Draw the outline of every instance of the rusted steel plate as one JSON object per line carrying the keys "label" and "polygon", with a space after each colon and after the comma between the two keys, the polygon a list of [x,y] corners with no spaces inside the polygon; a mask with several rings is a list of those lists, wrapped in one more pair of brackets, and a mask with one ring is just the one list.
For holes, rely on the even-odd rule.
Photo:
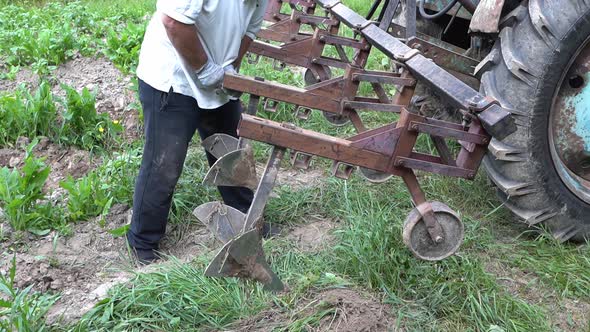
{"label": "rusted steel plate", "polygon": [[486,135],[472,134],[462,130],[458,130],[431,124],[421,123],[413,121],[410,124],[410,129],[415,130],[422,133],[426,133],[434,136],[452,138],[481,145],[487,145],[489,142],[489,137]]}
{"label": "rusted steel plate", "polygon": [[396,157],[396,165],[405,167],[415,169],[447,176],[455,177],[459,177],[468,179],[472,179],[475,175],[475,171],[457,167],[415,159],[408,158],[404,157]]}
{"label": "rusted steel plate", "polygon": [[481,0],[478,5],[473,15],[472,19],[470,23],[470,31],[477,33],[495,33],[499,32],[499,24],[503,7],[505,0]]}
{"label": "rusted steel plate", "polygon": [[437,65],[460,72],[467,75],[473,75],[475,68],[480,63],[476,60],[469,57],[444,48],[416,37],[408,40],[407,45],[421,51],[423,55],[433,60]]}
{"label": "rusted steel plate", "polygon": [[334,113],[339,113],[340,107],[340,101],[311,93],[308,90],[294,87],[288,85],[277,83],[261,82],[249,77],[238,75],[226,75],[224,81],[224,88],[240,91],[264,97],[291,103],[297,105]]}
{"label": "rusted steel plate", "polygon": [[346,140],[289,125],[280,124],[276,122],[248,115],[243,115],[238,130],[240,136],[274,145],[296,150],[302,152],[350,164],[364,167],[380,171],[386,171],[390,156],[378,153],[353,146],[353,142]]}

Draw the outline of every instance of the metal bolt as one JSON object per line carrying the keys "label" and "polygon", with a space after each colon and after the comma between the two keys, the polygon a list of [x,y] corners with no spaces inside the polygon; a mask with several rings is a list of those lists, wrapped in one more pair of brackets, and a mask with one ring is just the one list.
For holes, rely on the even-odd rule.
{"label": "metal bolt", "polygon": [[435,243],[439,244],[443,242],[444,240],[445,239],[441,236],[437,236],[435,239]]}
{"label": "metal bolt", "polygon": [[402,160],[397,160],[395,163],[396,166],[399,167],[403,166],[404,165],[404,161]]}
{"label": "metal bolt", "polygon": [[416,131],[418,130],[418,125],[416,124],[412,124],[410,128],[411,130]]}
{"label": "metal bolt", "polygon": [[325,42],[325,38],[326,40],[325,35],[324,37],[323,35],[319,37],[319,39],[321,42]]}
{"label": "metal bolt", "polygon": [[318,58],[313,58],[312,61],[312,63],[317,63],[319,61]]}
{"label": "metal bolt", "polygon": [[471,172],[473,173],[469,173],[468,176],[470,178],[474,178],[475,177],[475,173]]}

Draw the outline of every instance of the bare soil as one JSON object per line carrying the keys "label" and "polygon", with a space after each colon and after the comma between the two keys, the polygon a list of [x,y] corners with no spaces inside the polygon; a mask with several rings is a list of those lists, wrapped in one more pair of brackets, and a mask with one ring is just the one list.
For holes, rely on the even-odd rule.
{"label": "bare soil", "polygon": [[[243,332],[248,331],[257,332],[278,330],[288,327],[294,327],[295,322],[299,324],[297,330],[310,331],[337,331],[342,332],[395,331],[395,318],[392,307],[382,303],[371,295],[356,289],[338,288],[321,291],[311,295],[307,298],[300,301],[294,310],[283,310],[279,308],[275,308],[262,312],[251,318],[236,324],[237,328],[233,330]],[[320,323],[312,326],[301,321],[313,315],[321,315]]]}
{"label": "bare soil", "polygon": [[27,68],[22,68],[17,72],[14,80],[8,80],[6,79],[0,80],[0,91],[12,91],[16,89],[19,85],[24,84],[28,89],[32,89],[36,88],[39,84],[39,76]]}
{"label": "bare soil", "polygon": [[[90,171],[95,168],[102,162],[100,157],[93,156],[87,151],[81,150],[74,147],[63,147],[50,142],[47,138],[41,138],[39,142],[35,147],[33,151],[33,155],[38,158],[43,158],[46,165],[50,167],[51,171],[45,187],[46,190],[58,194],[61,190],[59,186],[59,182],[65,180],[69,175],[76,179],[84,176]],[[24,137],[19,140],[17,149],[4,148],[0,150],[0,167],[19,168],[23,166],[24,162],[26,146],[30,143],[29,139]]]}
{"label": "bare soil", "polygon": [[80,91],[85,88],[96,93],[96,108],[99,113],[108,113],[113,120],[120,120],[125,129],[125,134],[131,138],[136,138],[138,134],[139,114],[135,103],[136,99],[132,91],[133,85],[131,77],[123,74],[107,59],[100,57],[85,57],[77,56],[72,60],[58,67],[53,74],[55,80],[53,90],[58,96],[63,96],[66,94],[59,84],[66,84]]}
{"label": "bare soil", "polygon": [[310,216],[307,223],[297,225],[290,230],[286,237],[289,240],[293,241],[298,249],[303,252],[317,252],[329,247],[335,242],[333,231],[336,229],[337,225],[334,221],[317,216]]}
{"label": "bare soil", "polygon": [[[276,185],[279,186],[288,186],[294,191],[303,190],[301,189],[316,187],[320,185],[326,176],[323,169],[311,168],[307,170],[301,170],[291,167],[282,168],[278,174]],[[261,174],[263,169],[258,173]]]}
{"label": "bare soil", "polygon": [[94,306],[97,302],[106,297],[108,290],[114,286],[129,281],[133,276],[133,270],[147,272],[162,264],[166,264],[167,257],[172,256],[181,261],[187,262],[204,252],[216,247],[213,238],[205,228],[199,224],[170,225],[166,235],[161,244],[160,252],[165,255],[158,263],[145,267],[139,267],[128,251],[125,238],[112,235],[109,231],[122,227],[130,222],[130,208],[125,205],[115,205],[107,216],[102,226],[100,220],[92,220],[75,225],[71,236],[65,237],[53,233],[41,238],[31,238],[27,241],[22,241],[19,246],[9,243],[2,243],[2,253],[0,257],[0,273],[5,274],[10,267],[10,262],[15,252],[17,265],[16,286],[21,289],[32,285],[35,291],[60,293],[61,297],[48,313],[47,319],[49,324],[66,324],[74,322]]}
{"label": "bare soil", "polygon": [[[105,219],[103,227],[97,220],[85,222],[74,226],[72,236],[68,237],[59,236],[55,233],[29,241],[14,249],[16,253],[17,272],[16,277],[16,287],[21,288],[32,286],[35,291],[61,293],[61,297],[50,310],[47,318],[49,323],[68,323],[80,317],[106,295],[107,291],[115,284],[127,281],[131,274],[125,271],[131,266],[127,252],[124,237],[115,237],[108,231],[121,227],[127,223],[128,207],[124,205],[116,205]],[[14,253],[9,250],[4,250],[2,254],[2,262],[9,262]],[[10,265],[3,263],[0,267],[0,271],[5,274]]]}

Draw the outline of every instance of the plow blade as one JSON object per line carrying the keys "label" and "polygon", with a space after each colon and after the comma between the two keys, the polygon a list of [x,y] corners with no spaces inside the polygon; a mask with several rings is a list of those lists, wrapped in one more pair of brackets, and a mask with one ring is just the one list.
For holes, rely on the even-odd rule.
{"label": "plow blade", "polygon": [[261,237],[257,229],[253,229],[228,242],[218,253],[205,271],[205,275],[211,277],[235,277],[250,278],[258,281],[264,284],[264,289],[268,291],[280,292],[284,289],[284,285],[278,277],[272,270],[266,261],[263,253]]}
{"label": "plow blade", "polygon": [[243,231],[246,219],[246,215],[234,208],[217,201],[203,204],[198,207],[193,211],[193,215],[207,227],[215,236],[218,240],[225,244],[239,235]]}
{"label": "plow blade", "polygon": [[215,134],[202,141],[202,145],[207,152],[211,153],[214,157],[218,159],[227,154],[238,149],[238,139],[232,136],[225,134]]}
{"label": "plow blade", "polygon": [[204,185],[219,186],[245,187],[252,190],[256,190],[258,182],[256,174],[256,170],[252,148],[248,145],[246,148],[240,149],[230,152],[219,158],[206,175],[203,181]]}

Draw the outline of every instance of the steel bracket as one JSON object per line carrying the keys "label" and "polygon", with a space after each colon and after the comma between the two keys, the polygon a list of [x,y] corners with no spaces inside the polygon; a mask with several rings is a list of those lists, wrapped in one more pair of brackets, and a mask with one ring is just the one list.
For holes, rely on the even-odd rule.
{"label": "steel bracket", "polygon": [[441,226],[438,222],[434,213],[431,203],[427,202],[418,205],[417,208],[419,212],[422,216],[427,228],[429,234],[434,243],[442,243],[444,240],[444,234]]}

